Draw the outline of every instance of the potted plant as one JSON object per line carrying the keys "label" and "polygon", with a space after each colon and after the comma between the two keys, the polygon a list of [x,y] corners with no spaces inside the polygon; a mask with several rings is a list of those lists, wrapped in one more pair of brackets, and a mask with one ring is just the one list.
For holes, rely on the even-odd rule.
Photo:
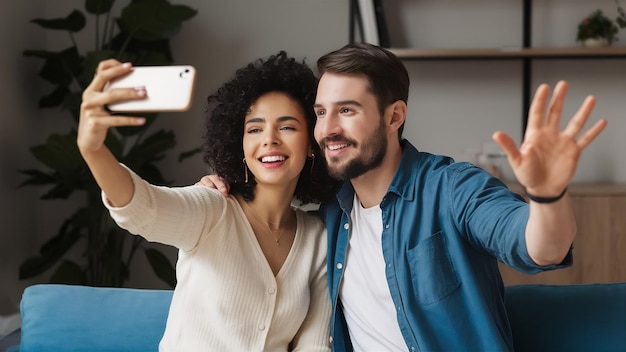
{"label": "potted plant", "polygon": [[618,16],[616,19],[616,21],[619,27],[623,29],[624,28],[626,28],[626,13],[622,6],[620,5],[619,0],[615,0],[615,1],[617,5]]}
{"label": "potted plant", "polygon": [[[119,17],[111,13],[115,0],[86,0],[84,8],[88,15],[94,16],[94,41],[89,51],[83,52],[77,47],[74,35],[86,26],[87,20],[82,11],[74,10],[66,18],[48,19],[36,19],[31,21],[47,30],[66,31],[71,39],[69,47],[59,51],[25,50],[23,56],[41,59],[45,62],[38,76],[54,86],[51,92],[40,99],[38,108],[59,108],[68,112],[74,124],[68,132],[50,134],[45,143],[31,148],[31,153],[45,168],[21,170],[28,178],[19,186],[51,186],[40,199],[67,199],[74,191],[84,194],[84,204],[63,222],[55,234],[41,246],[39,255],[25,260],[19,268],[19,279],[32,278],[54,268],[49,282],[80,284],[99,286],[123,286],[129,276],[129,267],[138,251],[143,251],[157,276],[171,286],[175,286],[175,270],[165,255],[153,246],[147,246],[143,238],[131,235],[114,224],[102,203],[99,189],[78,150],[76,143],[76,133],[82,92],[90,82],[99,61],[109,58],[132,62],[136,65],[164,65],[174,62],[168,42],[179,30],[183,22],[193,17],[197,12],[186,5],[174,5],[165,0],[130,0],[121,10]],[[162,130],[152,131],[151,127],[157,114],[144,114],[147,118],[146,126],[111,129],[105,142],[117,158],[152,183],[165,185],[171,183],[164,179],[156,164],[176,143],[173,132]],[[70,248],[81,245],[82,260],[77,261],[70,260],[67,254]]]}
{"label": "potted plant", "polygon": [[615,23],[611,19],[604,15],[600,9],[594,11],[582,20],[579,24],[576,39],[584,46],[591,47],[608,46],[617,40],[617,36],[618,28]]}

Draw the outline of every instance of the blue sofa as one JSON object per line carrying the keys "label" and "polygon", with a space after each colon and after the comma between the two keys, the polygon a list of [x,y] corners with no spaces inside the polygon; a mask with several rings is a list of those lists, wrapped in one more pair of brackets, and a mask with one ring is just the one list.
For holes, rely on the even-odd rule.
{"label": "blue sofa", "polygon": [[[158,344],[165,327],[172,291],[119,288],[101,288],[78,286],[45,284],[31,286],[25,290],[21,304],[22,325],[20,345],[13,347],[10,351],[28,352],[37,351],[158,351]],[[506,287],[506,304],[513,333],[516,351],[626,351],[626,283],[575,285],[523,285]]]}

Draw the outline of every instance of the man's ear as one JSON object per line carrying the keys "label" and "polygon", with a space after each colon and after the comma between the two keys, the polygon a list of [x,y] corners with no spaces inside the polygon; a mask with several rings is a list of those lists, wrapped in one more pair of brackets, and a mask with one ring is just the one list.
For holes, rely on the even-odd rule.
{"label": "man's ear", "polygon": [[387,126],[391,127],[396,132],[403,124],[405,122],[407,109],[407,104],[401,100],[397,100],[397,101],[388,106],[386,110],[387,110],[390,115],[390,119]]}

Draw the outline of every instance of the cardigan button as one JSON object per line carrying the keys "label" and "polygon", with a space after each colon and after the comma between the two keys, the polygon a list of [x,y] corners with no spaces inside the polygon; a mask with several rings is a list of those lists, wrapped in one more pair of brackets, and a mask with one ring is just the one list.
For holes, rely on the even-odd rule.
{"label": "cardigan button", "polygon": [[347,223],[345,223],[343,227],[345,228],[343,229],[347,229],[345,230],[349,229],[349,224]]}
{"label": "cardigan button", "polygon": [[336,268],[340,270],[343,268],[343,264],[341,263],[337,263]]}
{"label": "cardigan button", "polygon": [[329,338],[329,343],[333,344],[331,343],[333,343],[333,338],[331,335]]}

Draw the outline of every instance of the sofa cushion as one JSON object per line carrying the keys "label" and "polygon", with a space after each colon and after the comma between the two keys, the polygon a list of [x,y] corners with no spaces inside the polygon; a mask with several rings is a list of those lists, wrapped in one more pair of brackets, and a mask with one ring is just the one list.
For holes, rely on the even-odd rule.
{"label": "sofa cushion", "polygon": [[149,290],[122,288],[111,288],[65,285],[44,284],[31,286],[24,291],[21,303],[22,325],[22,333],[19,352],[45,351],[158,351],[158,345],[164,331],[173,291],[167,290]]}
{"label": "sofa cushion", "polygon": [[608,284],[562,285],[520,285],[507,287],[505,301],[513,335],[515,351],[552,351],[626,351],[626,283],[612,283]]}

